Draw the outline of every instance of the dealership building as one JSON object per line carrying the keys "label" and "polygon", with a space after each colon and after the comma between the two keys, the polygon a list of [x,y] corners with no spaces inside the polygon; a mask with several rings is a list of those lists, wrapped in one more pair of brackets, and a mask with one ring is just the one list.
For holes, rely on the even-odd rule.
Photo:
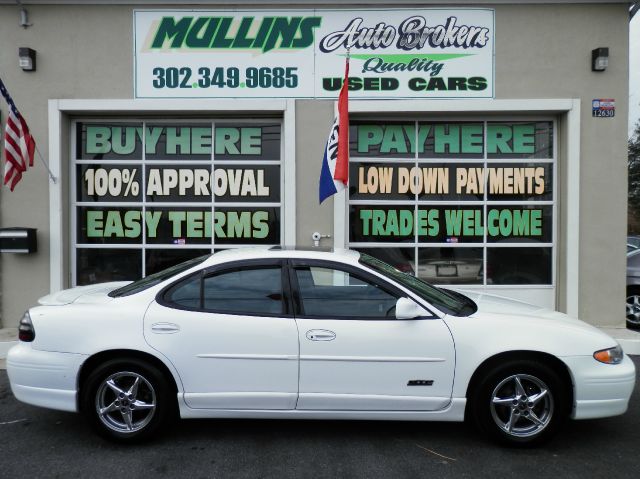
{"label": "dealership building", "polygon": [[[0,189],[0,327],[15,328],[24,310],[50,291],[105,281],[134,280],[189,258],[232,247],[275,246],[351,248],[368,253],[434,284],[496,294],[559,310],[598,326],[624,325],[627,210],[628,1],[358,1],[113,1],[0,1],[0,77],[29,126],[38,147],[34,163],[14,189]],[[321,203],[317,197],[320,172],[349,56],[349,186]],[[3,100],[0,113],[3,128],[10,111]]]}

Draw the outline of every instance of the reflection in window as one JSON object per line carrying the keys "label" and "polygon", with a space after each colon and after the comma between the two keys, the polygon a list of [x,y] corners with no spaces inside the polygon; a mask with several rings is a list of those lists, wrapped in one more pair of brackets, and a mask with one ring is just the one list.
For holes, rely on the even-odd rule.
{"label": "reflection in window", "polygon": [[416,275],[421,279],[430,283],[439,284],[482,284],[483,278],[483,252],[482,248],[469,248],[436,247],[432,248],[420,248],[418,256],[418,266],[416,270]]}
{"label": "reflection in window", "polygon": [[512,247],[510,248],[487,248],[487,284],[513,285],[530,284],[552,284],[552,248],[528,248]]}
{"label": "reflection in window", "polygon": [[281,270],[278,266],[268,268],[242,269],[219,273],[204,279],[203,290],[203,305],[205,310],[233,314],[251,314],[255,315],[268,314],[283,314],[283,297],[281,275]]}
{"label": "reflection in window", "polygon": [[333,269],[318,267],[296,268],[296,273],[304,315],[317,317],[332,318],[395,319],[395,305],[398,298],[378,286],[348,272]]}

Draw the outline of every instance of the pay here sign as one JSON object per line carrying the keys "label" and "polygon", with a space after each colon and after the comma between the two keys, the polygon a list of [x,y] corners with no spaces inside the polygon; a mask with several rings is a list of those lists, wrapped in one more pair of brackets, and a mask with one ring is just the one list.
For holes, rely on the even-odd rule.
{"label": "pay here sign", "polygon": [[357,98],[492,98],[494,94],[494,11],[489,9],[431,9],[395,10],[282,10],[258,11],[144,10],[134,11],[134,96],[141,98],[335,98],[343,82],[345,57],[348,51],[351,57],[350,96]]}

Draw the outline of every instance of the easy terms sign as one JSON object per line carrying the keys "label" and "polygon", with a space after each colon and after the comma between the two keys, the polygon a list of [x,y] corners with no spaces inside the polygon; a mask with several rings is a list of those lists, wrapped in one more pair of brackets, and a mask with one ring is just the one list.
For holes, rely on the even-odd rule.
{"label": "easy terms sign", "polygon": [[135,98],[335,98],[343,80],[345,57],[348,51],[351,58],[350,95],[359,98],[491,98],[494,94],[494,11],[489,9],[423,9],[411,10],[190,11],[134,11],[135,61]]}

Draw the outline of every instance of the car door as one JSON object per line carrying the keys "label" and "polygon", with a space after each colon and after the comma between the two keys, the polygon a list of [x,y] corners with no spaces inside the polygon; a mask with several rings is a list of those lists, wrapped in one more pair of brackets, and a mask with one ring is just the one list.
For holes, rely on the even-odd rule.
{"label": "car door", "polygon": [[298,337],[296,324],[290,308],[282,265],[280,260],[273,262],[254,262],[228,265],[182,279],[164,291],[148,309],[144,322],[144,332],[147,342],[171,361],[178,371],[183,385],[185,403],[193,408],[251,409],[294,409],[297,398],[298,382]]}
{"label": "car door", "polygon": [[291,260],[290,265],[290,276],[294,293],[300,345],[300,379],[297,409],[313,410],[438,410],[447,406],[451,399],[455,361],[454,343],[450,332],[442,320],[431,314],[424,318],[398,321],[395,316],[395,306],[397,299],[408,295],[378,277],[353,266],[319,261],[307,261]]}

